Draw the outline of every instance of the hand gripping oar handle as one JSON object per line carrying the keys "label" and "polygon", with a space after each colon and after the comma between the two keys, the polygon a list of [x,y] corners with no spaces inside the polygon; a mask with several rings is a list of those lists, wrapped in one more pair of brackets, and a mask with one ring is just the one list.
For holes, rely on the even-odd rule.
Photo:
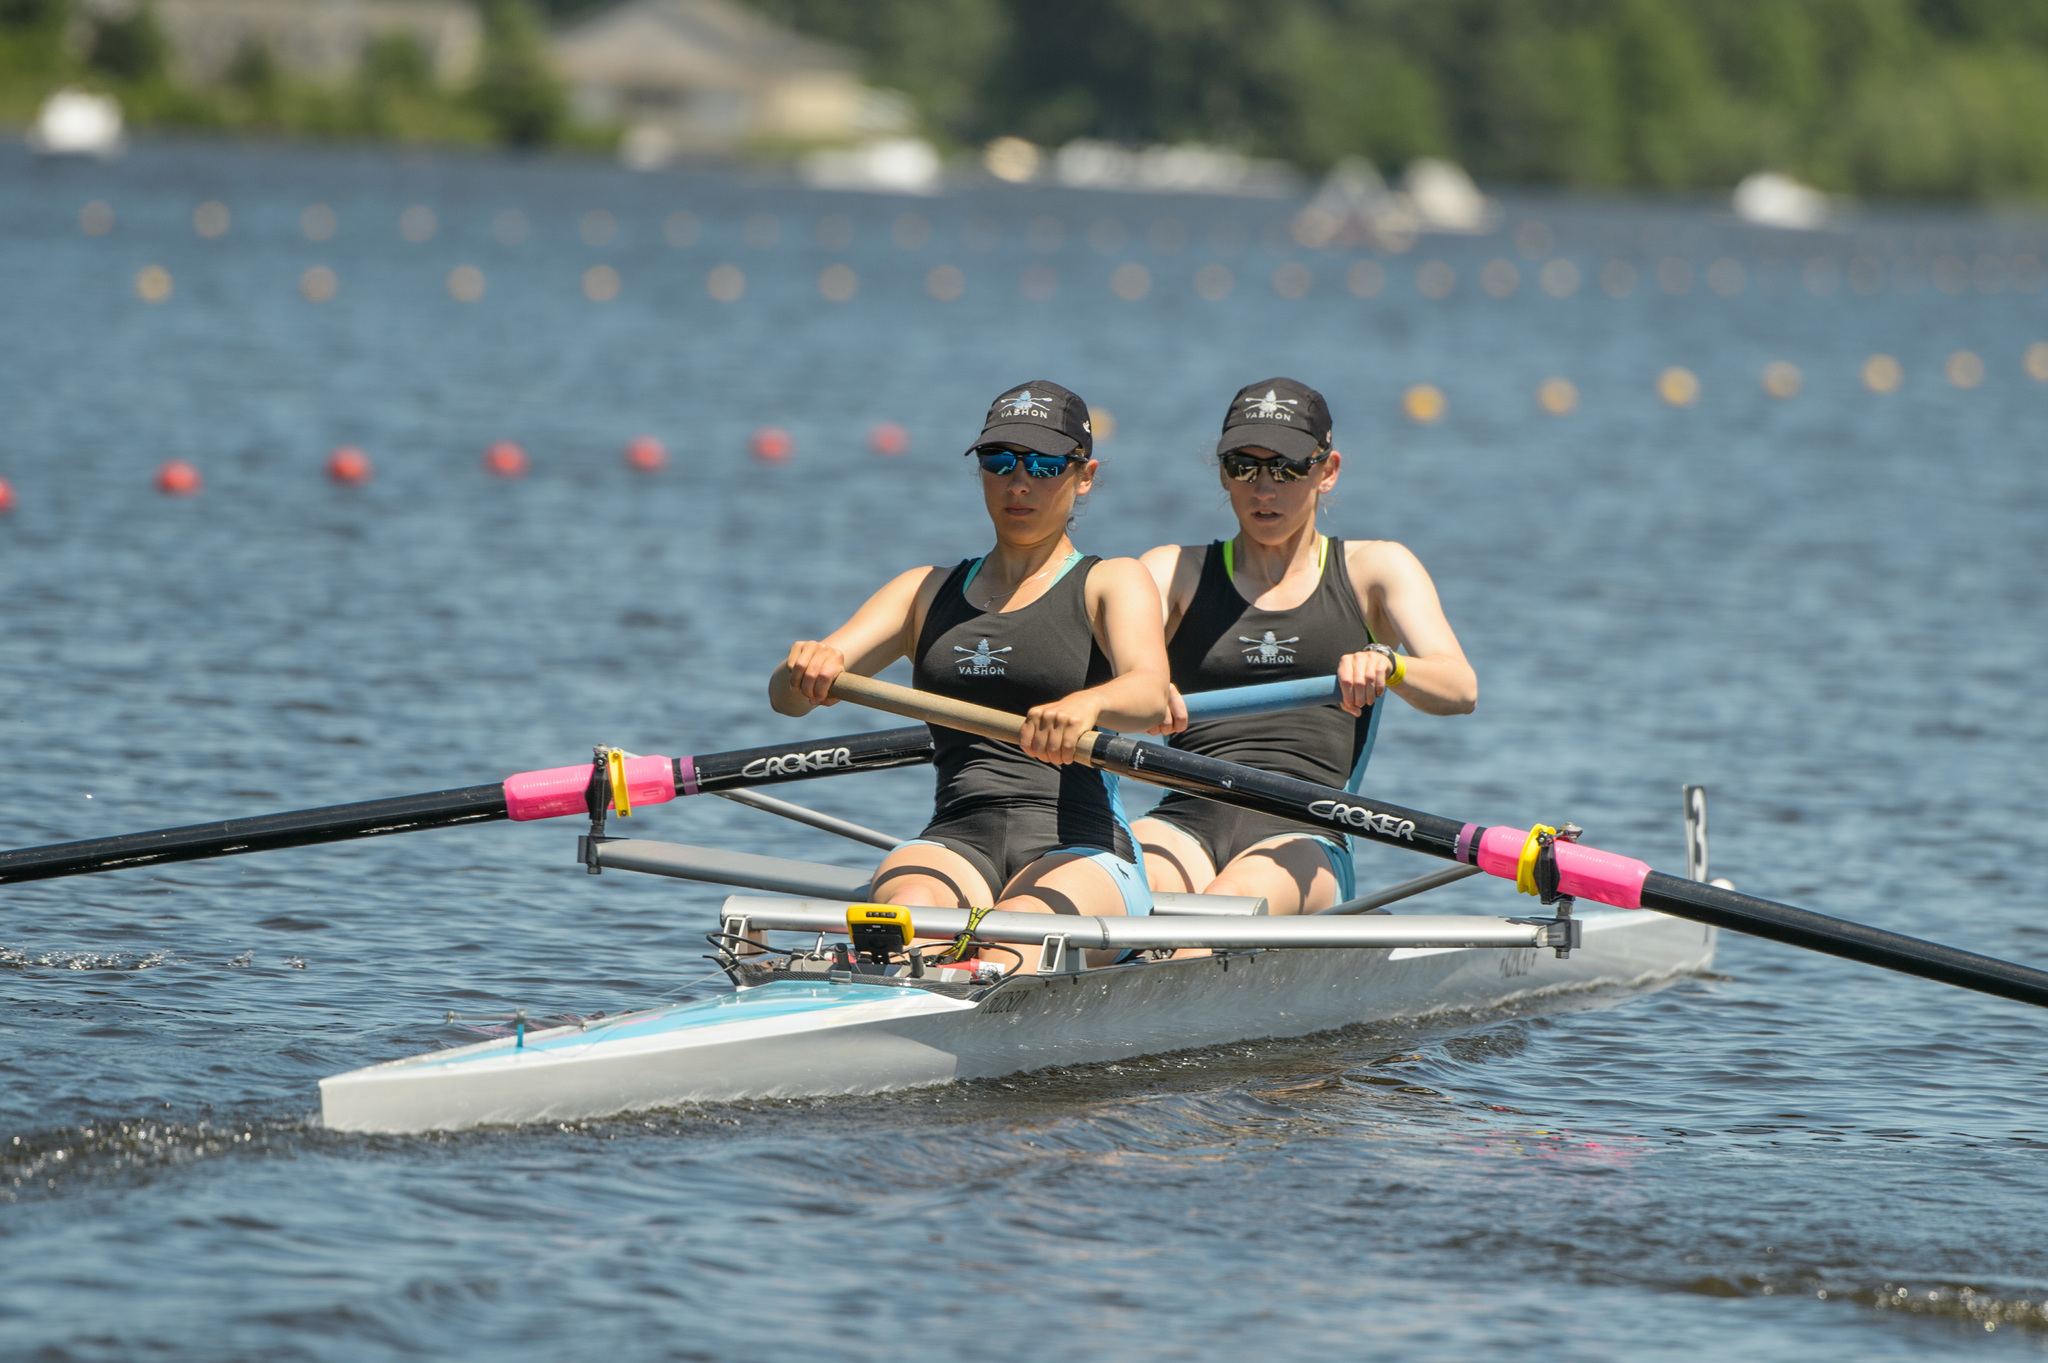
{"label": "hand gripping oar handle", "polygon": [[[1643,908],[2048,1008],[2048,972],[1654,871],[1645,862],[1559,839],[1549,845],[1558,893],[1628,909]],[[1084,735],[1080,747],[1086,761],[1107,770],[1220,802],[1467,864],[1519,883],[1531,840],[1529,830],[1475,825],[1380,802],[1358,794],[1097,730]],[[1022,724],[1017,716],[868,679],[843,675],[834,684],[834,694],[876,708],[1012,743]]]}

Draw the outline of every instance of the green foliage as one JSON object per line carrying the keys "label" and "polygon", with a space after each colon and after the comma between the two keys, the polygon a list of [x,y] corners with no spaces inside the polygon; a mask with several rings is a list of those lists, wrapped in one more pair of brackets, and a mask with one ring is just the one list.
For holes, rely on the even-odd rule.
{"label": "green foliage", "polygon": [[531,0],[483,0],[484,52],[473,100],[501,143],[515,147],[535,147],[554,141],[566,120],[566,97],[547,64],[544,28]]}
{"label": "green foliage", "polygon": [[1353,154],[1394,167],[1423,151],[1449,155],[1489,178],[1570,185],[1721,189],[1754,168],[1785,169],[1831,187],[1906,194],[2048,194],[2048,135],[2038,107],[2048,92],[2048,0],[1267,0],[1257,7],[1211,0],[756,0],[778,19],[864,54],[871,78],[910,93],[938,132],[965,141],[1011,132],[1053,144],[1081,134],[1140,142],[1200,139],[1318,167]]}
{"label": "green foliage", "polygon": [[[1751,169],[1783,169],[1830,189],[1890,195],[2048,196],[2048,0],[1266,0],[1256,7],[1228,0],[735,0],[862,57],[869,80],[910,96],[932,136],[967,145],[1009,132],[1052,146],[1083,135],[1132,142],[1199,140],[1317,168],[1360,155],[1392,170],[1421,154],[1448,155],[1489,181],[1680,190],[1724,189]],[[437,89],[427,53],[405,36],[375,41],[349,85],[327,88],[292,79],[265,53],[244,51],[220,91],[190,92],[169,82],[166,44],[148,0],[126,18],[94,24],[83,64],[61,41],[77,0],[0,0],[0,117],[24,118],[54,86],[84,76],[112,85],[135,125],[271,129],[305,135],[580,146],[609,132],[570,126],[564,93],[547,66],[546,27],[602,8],[615,0],[478,0],[486,41],[476,85],[458,93]]]}
{"label": "green foliage", "polygon": [[93,69],[116,80],[137,83],[163,80],[168,68],[168,45],[151,0],[141,0],[129,14],[100,21],[93,33],[87,62]]}

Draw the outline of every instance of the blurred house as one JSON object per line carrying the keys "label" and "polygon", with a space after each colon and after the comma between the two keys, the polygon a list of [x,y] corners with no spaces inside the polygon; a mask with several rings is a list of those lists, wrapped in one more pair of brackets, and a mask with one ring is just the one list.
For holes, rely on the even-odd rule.
{"label": "blurred house", "polygon": [[[337,81],[354,75],[369,44],[383,35],[400,34],[412,38],[426,56],[435,80],[448,85],[465,81],[475,73],[481,50],[481,26],[476,7],[467,0],[154,0],[155,13],[168,43],[173,74],[183,82],[204,85],[220,80],[245,48],[265,48],[285,72],[312,80]],[[95,14],[122,14],[134,9],[134,0],[89,0],[79,8]]]}
{"label": "blurred house", "polygon": [[912,122],[908,103],[899,96],[869,87],[858,78],[855,57],[840,48],[797,34],[729,0],[628,0],[558,31],[550,47],[555,68],[570,87],[573,112],[582,121],[619,123],[625,130],[624,154],[629,161],[651,165],[678,154],[730,152],[763,144],[845,143],[905,131]]}

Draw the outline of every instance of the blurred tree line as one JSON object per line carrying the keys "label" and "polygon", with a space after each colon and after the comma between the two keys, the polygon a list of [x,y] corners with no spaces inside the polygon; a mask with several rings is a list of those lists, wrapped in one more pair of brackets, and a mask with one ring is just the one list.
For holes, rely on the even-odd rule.
{"label": "blurred tree line", "polygon": [[[2048,193],[2048,3],[2043,0],[1267,0],[1255,7],[1223,0],[753,0],[758,10],[863,54],[872,80],[910,94],[937,135],[966,143],[1009,132],[1052,146],[1083,135],[1133,142],[1208,141],[1317,168],[1351,154],[1394,168],[1421,154],[1449,156],[1484,179],[1581,187],[1724,188],[1754,169],[1780,168],[1826,188],[1874,194],[1984,196]],[[563,10],[589,0],[553,0]]]}
{"label": "blurred tree line", "polygon": [[[2048,0],[1263,0],[792,0],[741,0],[774,18],[862,54],[873,82],[907,92],[938,139],[967,145],[1010,132],[1053,146],[1083,135],[1135,143],[1204,141],[1319,168],[1352,154],[1395,168],[1420,154],[1450,156],[1486,180],[1598,188],[1720,189],[1758,168],[1784,169],[1825,188],[1876,195],[2048,195]],[[374,43],[354,80],[338,87],[290,78],[260,46],[239,55],[222,89],[192,90],[171,80],[167,45],[148,0],[124,18],[82,24],[71,0],[0,0],[0,119],[26,120],[53,84],[80,80],[114,89],[133,123],[423,141],[490,141],[527,147],[609,134],[571,126],[545,54],[546,24],[601,7],[609,0],[480,0],[486,43],[480,71],[469,89],[440,89],[419,46],[400,36]]]}
{"label": "blurred tree line", "polygon": [[[196,90],[173,79],[170,47],[151,0],[141,0],[126,14],[88,19],[69,0],[0,0],[0,118],[28,120],[44,96],[58,84],[78,83],[115,92],[131,125],[418,142],[494,142],[523,147],[551,144],[571,136],[564,93],[547,66],[545,13],[531,0],[477,0],[483,24],[483,50],[476,78],[466,89],[446,89],[437,82],[427,52],[409,35],[389,32],[371,41],[352,80],[337,84],[290,76],[266,46],[253,42],[237,52],[219,85]],[[585,137],[608,137],[610,130],[582,130]]]}

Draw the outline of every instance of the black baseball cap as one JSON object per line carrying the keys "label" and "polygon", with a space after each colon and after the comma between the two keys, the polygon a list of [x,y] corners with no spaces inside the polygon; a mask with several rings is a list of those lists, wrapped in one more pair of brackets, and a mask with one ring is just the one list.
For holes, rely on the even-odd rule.
{"label": "black baseball cap", "polygon": [[1297,381],[1282,376],[1247,385],[1234,396],[1226,415],[1216,451],[1218,456],[1249,447],[1265,448],[1288,458],[1307,459],[1330,444],[1332,423],[1327,404],[1319,392]]}
{"label": "black baseball cap", "polygon": [[1092,435],[1087,404],[1070,390],[1045,380],[1033,380],[1005,391],[990,406],[982,432],[967,454],[989,445],[1012,445],[1048,455],[1092,457]]}

